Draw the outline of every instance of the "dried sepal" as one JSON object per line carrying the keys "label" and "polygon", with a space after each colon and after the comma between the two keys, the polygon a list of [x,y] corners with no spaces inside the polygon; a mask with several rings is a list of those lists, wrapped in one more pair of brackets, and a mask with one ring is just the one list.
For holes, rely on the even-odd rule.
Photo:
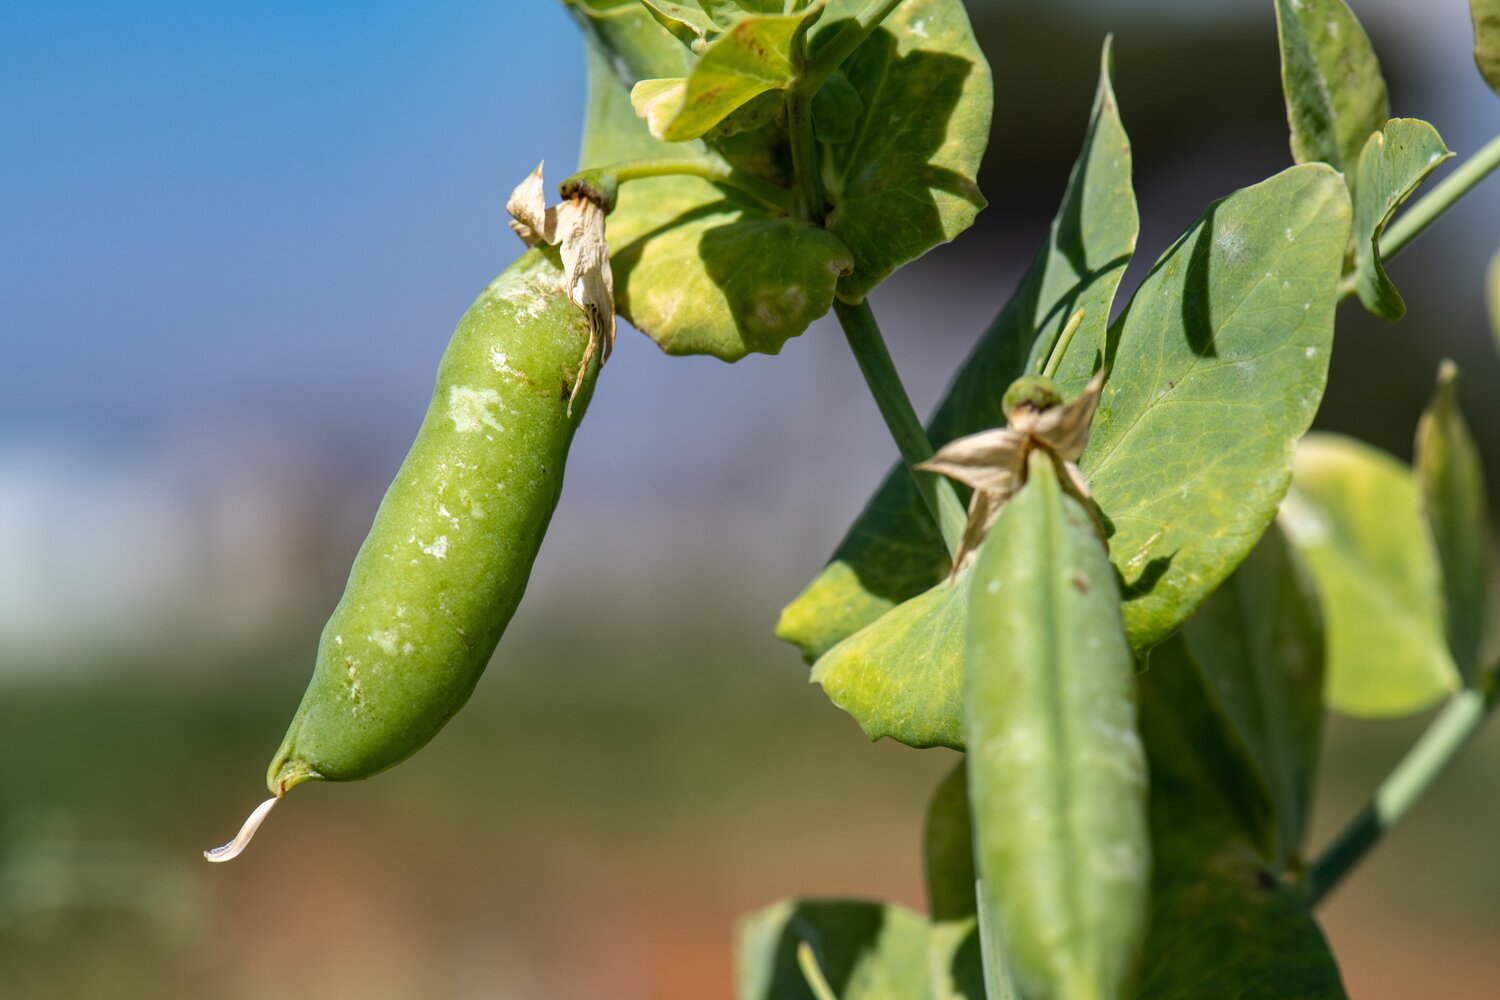
{"label": "dried sepal", "polygon": [[574,386],[574,397],[593,358],[602,346],[601,365],[611,356],[616,333],[612,272],[605,235],[605,210],[585,192],[577,187],[571,197],[556,206],[546,206],[543,164],[539,166],[514,189],[507,203],[507,210],[512,216],[511,228],[530,247],[544,244],[558,246],[564,269],[564,281],[569,299],[589,318],[590,338]]}
{"label": "dried sepal", "polygon": [[955,576],[974,554],[1007,503],[1026,481],[1029,455],[1039,449],[1052,455],[1062,488],[1080,502],[1093,517],[1101,538],[1105,535],[1083,476],[1074,462],[1083,454],[1104,382],[1104,372],[1098,372],[1075,400],[1063,405],[1038,407],[1032,400],[1050,397],[1029,393],[1006,397],[1027,399],[1006,410],[1008,425],[953,440],[916,468],[944,475],[973,488],[964,535],[954,558],[952,572]]}

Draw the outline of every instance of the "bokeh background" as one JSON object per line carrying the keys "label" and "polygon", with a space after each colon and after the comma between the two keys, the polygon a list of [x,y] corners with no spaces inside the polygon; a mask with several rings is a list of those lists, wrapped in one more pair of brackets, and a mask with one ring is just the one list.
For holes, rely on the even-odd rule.
{"label": "bokeh background", "polygon": [[[919,843],[923,803],[954,755],[871,744],[807,682],[798,655],[769,636],[777,611],[816,570],[895,454],[836,327],[821,322],[773,359],[670,359],[627,330],[574,446],[566,490],[524,604],[472,703],[422,755],[371,782],[300,790],[234,865],[207,866],[198,852],[228,836],[262,795],[261,773],[304,686],[317,636],[372,513],[424,410],[438,357],[461,310],[521,248],[505,228],[503,196],[541,158],[561,172],[575,160],[584,97],[579,37],[563,10],[551,3],[11,0],[0,6],[0,997],[577,998],[696,1000],[729,996],[735,916],[793,892],[880,895],[921,906]],[[1288,164],[1271,0],[973,2],[969,6],[996,72],[996,130],[981,182],[992,204],[972,231],[902,272],[873,297],[898,364],[924,411],[1018,279],[1057,202],[1088,111],[1102,34],[1116,32],[1118,98],[1135,147],[1143,239],[1127,287],[1208,201]],[[1500,731],[1482,738],[1323,911],[1354,997],[1493,997],[1500,978]],[[1412,430],[1440,356],[1462,363],[1466,410],[1494,470],[1500,469],[1500,367],[1483,332],[1480,280],[1500,229],[1500,181],[1493,180],[1391,267],[1411,307],[1406,322],[1385,326],[1346,306],[1322,424],[1409,456]],[[1461,155],[1500,130],[1500,105],[1473,72],[1464,0],[1357,0],[1391,83],[1394,113],[1429,118]],[[1330,725],[1314,840],[1327,840],[1421,727],[1413,721]]]}

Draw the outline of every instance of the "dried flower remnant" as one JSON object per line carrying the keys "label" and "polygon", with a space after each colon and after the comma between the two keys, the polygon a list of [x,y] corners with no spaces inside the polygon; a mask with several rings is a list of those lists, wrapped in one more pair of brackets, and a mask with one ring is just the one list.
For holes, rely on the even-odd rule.
{"label": "dried flower remnant", "polygon": [[916,468],[944,475],[973,488],[968,520],[959,549],[954,557],[952,573],[956,575],[978,549],[1006,503],[1025,483],[1029,455],[1040,448],[1052,456],[1062,488],[1080,502],[1093,517],[1102,539],[1104,534],[1086,484],[1076,463],[1085,449],[1105,377],[1101,369],[1073,402],[1063,404],[1051,379],[1031,375],[1017,380],[1007,391],[1002,402],[1008,425],[953,440]]}
{"label": "dried flower remnant", "polygon": [[591,336],[572,390],[574,396],[596,352],[602,347],[601,366],[612,354],[616,330],[612,274],[605,235],[605,208],[582,190],[575,190],[571,197],[555,206],[546,206],[542,163],[513,191],[506,208],[512,216],[511,229],[530,247],[546,244],[559,247],[568,297],[588,316]]}

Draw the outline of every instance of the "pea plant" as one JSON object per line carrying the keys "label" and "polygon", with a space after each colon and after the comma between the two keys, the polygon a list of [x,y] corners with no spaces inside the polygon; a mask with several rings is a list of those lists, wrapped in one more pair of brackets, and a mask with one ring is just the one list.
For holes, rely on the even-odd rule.
{"label": "pea plant", "polygon": [[[867,297],[899,267],[960,234],[986,204],[975,180],[991,130],[992,78],[960,0],[565,0],[586,41],[590,91],[580,167],[549,207],[540,167],[510,195],[511,226],[530,248],[468,308],[442,361],[431,405],[322,636],[313,679],[267,775],[272,796],[210,860],[235,857],[285,792],[304,781],[364,779],[418,751],[466,701],[516,607],[559,494],[568,446],[614,343],[616,312],[670,354],[769,355],[831,310],[902,455],[817,576],[782,612],[776,631],[811,663],[813,680],[873,738],[966,752],[932,798],[925,823],[929,913],[866,900],[800,899],[776,903],[743,921],[736,983],[743,1000],[953,1000],[1344,996],[1341,976],[1313,912],[1492,712],[1500,689],[1486,634],[1490,553],[1483,475],[1448,362],[1418,426],[1412,467],[1349,437],[1307,433],[1323,396],[1341,300],[1396,321],[1406,308],[1383,266],[1500,163],[1498,138],[1405,205],[1450,150],[1427,121],[1389,117],[1387,90],[1367,35],[1343,0],[1274,0],[1293,166],[1211,203],[1117,308],[1115,294],[1138,241],[1131,147],[1111,82],[1112,44],[1104,39],[1095,99],[1060,207],[1021,284],[977,342],[925,428],[905,395]],[[1324,713],[1383,719],[1441,707],[1429,729],[1343,833],[1318,855],[1303,854]],[[1471,0],[1478,69],[1500,94],[1500,0]],[[1487,292],[1500,343],[1500,255]]]}

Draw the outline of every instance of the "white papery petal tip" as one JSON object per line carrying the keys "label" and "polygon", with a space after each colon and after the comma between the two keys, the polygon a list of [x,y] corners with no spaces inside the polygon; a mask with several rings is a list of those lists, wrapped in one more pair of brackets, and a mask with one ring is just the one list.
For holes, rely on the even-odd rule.
{"label": "white papery petal tip", "polygon": [[273,797],[260,804],[248,817],[235,837],[228,843],[203,852],[205,859],[210,862],[219,863],[230,861],[239,856],[247,847],[258,829],[278,801],[279,797]]}

